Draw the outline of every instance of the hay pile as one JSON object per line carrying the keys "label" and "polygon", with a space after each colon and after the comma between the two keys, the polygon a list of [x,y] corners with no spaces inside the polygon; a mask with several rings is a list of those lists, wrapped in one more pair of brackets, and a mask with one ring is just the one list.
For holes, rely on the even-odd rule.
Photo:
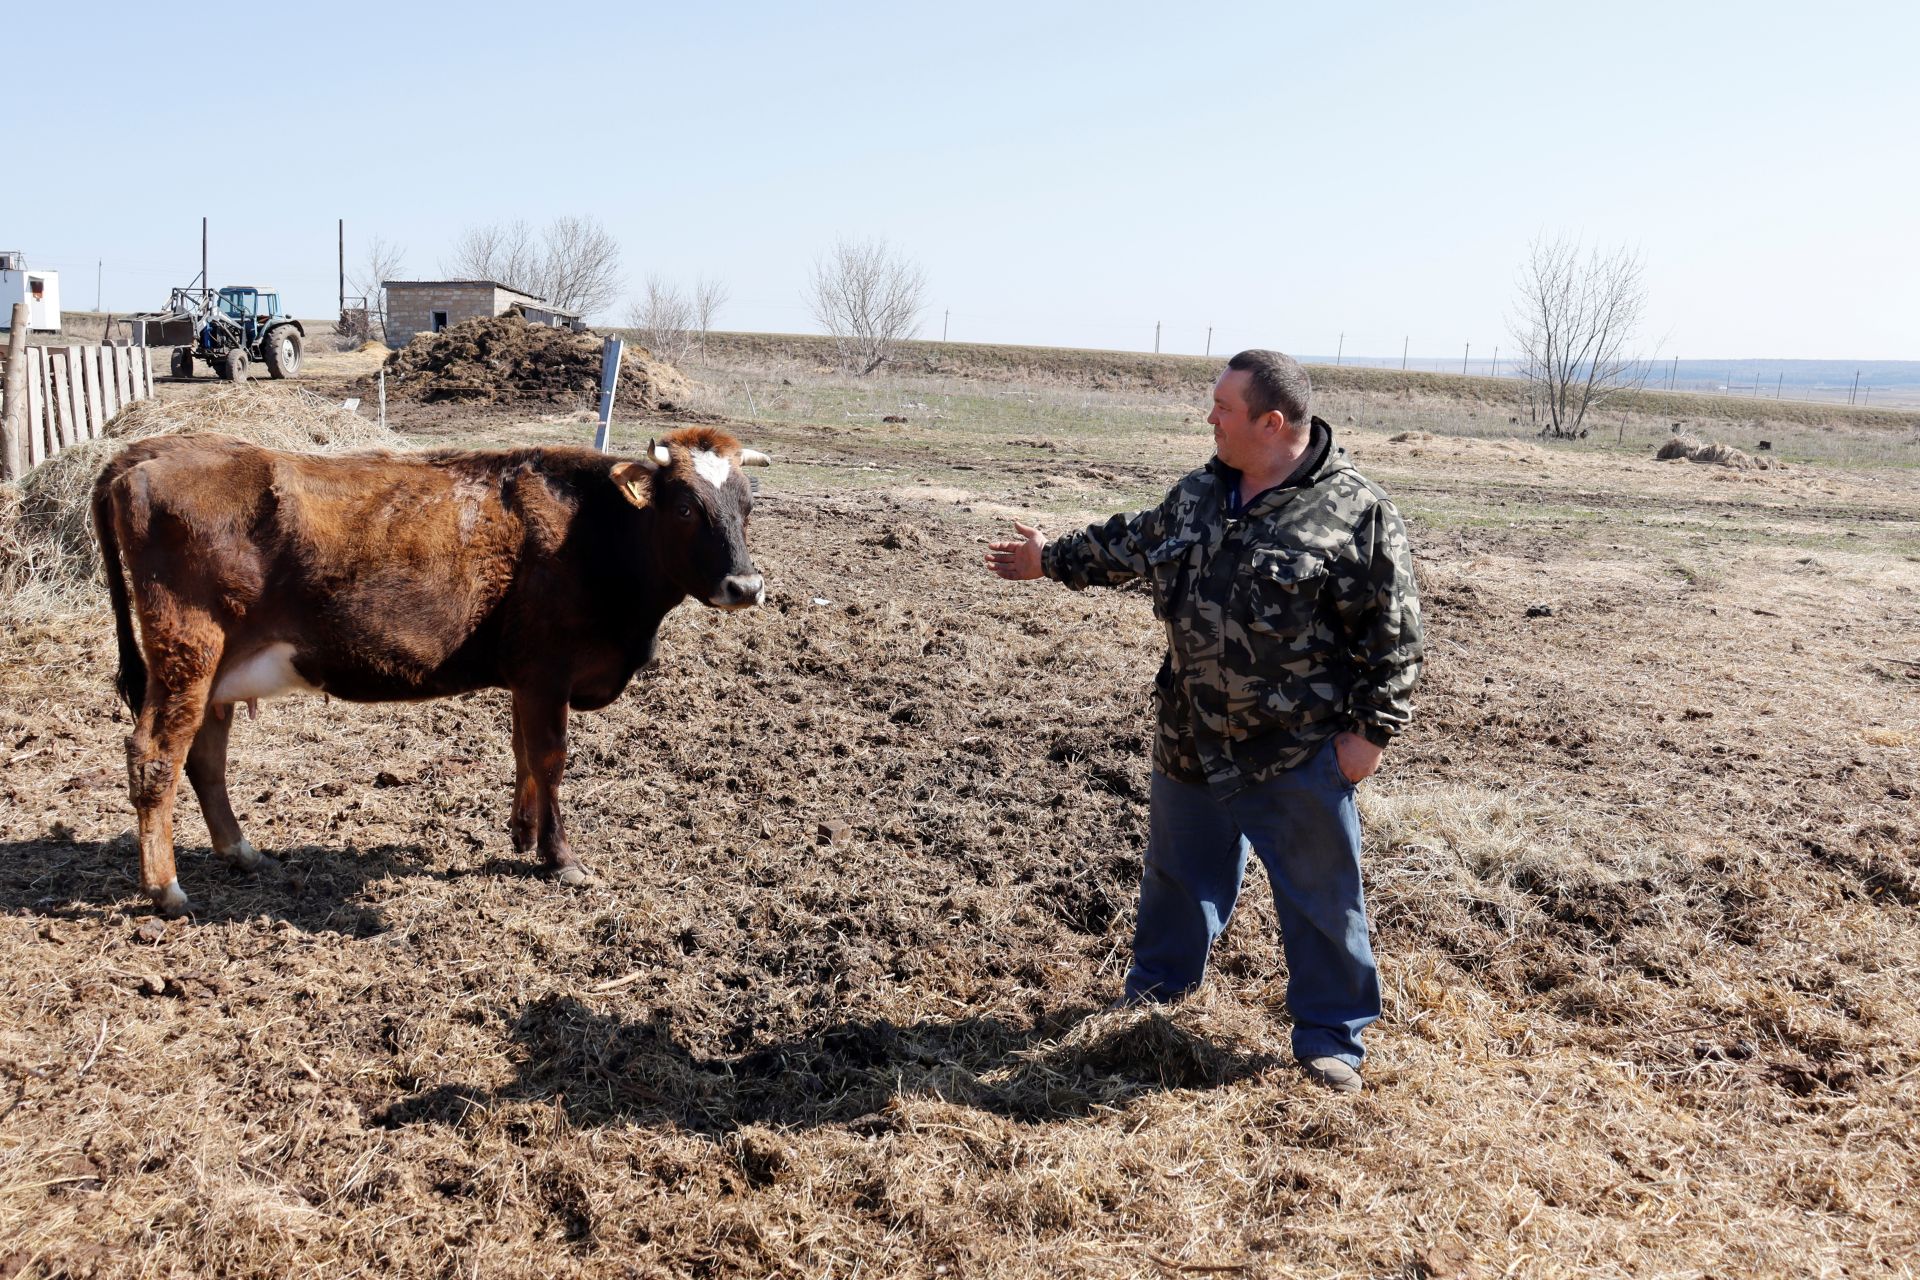
{"label": "hay pile", "polygon": [[[389,396],[419,401],[489,404],[544,403],[584,404],[598,396],[602,363],[602,339],[595,335],[528,323],[517,315],[466,320],[439,333],[417,335],[407,346],[391,355],[385,364]],[[692,390],[676,368],[631,345],[623,356],[615,407],[634,414],[670,408]]]}
{"label": "hay pile", "polygon": [[1704,441],[1690,433],[1677,432],[1662,444],[1655,454],[1656,460],[1666,461],[1682,459],[1697,463],[1721,465],[1738,469],[1768,469],[1771,464],[1765,459],[1756,458],[1737,448],[1718,441]]}
{"label": "hay pile", "polygon": [[236,384],[219,387],[207,395],[183,400],[145,400],[127,407],[108,424],[106,437],[72,446],[29,472],[18,486],[0,486],[0,610],[12,616],[39,616],[90,605],[100,563],[90,521],[90,492],[101,467],[128,442],[145,437],[191,432],[223,433],[276,449],[327,453],[400,446],[400,437],[301,388]]}

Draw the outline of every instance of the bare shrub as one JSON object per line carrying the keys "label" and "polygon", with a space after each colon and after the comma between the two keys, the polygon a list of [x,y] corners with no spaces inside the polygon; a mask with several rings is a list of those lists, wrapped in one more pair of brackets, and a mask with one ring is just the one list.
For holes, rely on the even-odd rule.
{"label": "bare shrub", "polygon": [[346,335],[353,346],[370,339],[385,340],[387,329],[387,303],[385,286],[388,281],[397,278],[403,266],[405,254],[401,246],[390,243],[376,235],[368,242],[359,266],[348,275],[348,282],[354,292],[364,297],[366,305],[362,324],[346,327]]}
{"label": "bare shrub", "polygon": [[693,307],[700,334],[701,351],[704,356],[706,337],[721,308],[730,299],[730,290],[724,282],[703,276],[696,278],[693,293]]}
{"label": "bare shrub", "polygon": [[657,275],[651,275],[646,279],[643,297],[629,308],[628,324],[637,331],[638,340],[656,357],[675,365],[683,362],[704,332],[699,311],[698,292],[691,299],[676,286]]}
{"label": "bare shrub", "polygon": [[923,267],[895,252],[885,239],[851,240],[842,238],[828,255],[816,260],[813,277],[805,296],[815,320],[834,338],[842,368],[859,375],[869,374],[890,359],[897,344],[914,336],[925,303],[926,279]]}
{"label": "bare shrub", "polygon": [[1561,439],[1584,435],[1587,414],[1618,393],[1638,388],[1644,380],[1646,366],[1626,355],[1626,345],[1636,333],[1645,307],[1644,263],[1639,254],[1624,247],[1605,254],[1597,247],[1584,256],[1577,239],[1535,240],[1521,269],[1516,313],[1510,323],[1519,350],[1519,366],[1534,413],[1544,419],[1541,434]]}

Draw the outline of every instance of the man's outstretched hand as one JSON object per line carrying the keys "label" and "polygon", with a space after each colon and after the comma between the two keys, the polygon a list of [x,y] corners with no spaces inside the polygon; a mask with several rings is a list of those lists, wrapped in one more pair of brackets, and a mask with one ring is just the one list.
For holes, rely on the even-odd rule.
{"label": "man's outstretched hand", "polygon": [[1010,581],[1032,580],[1042,576],[1042,552],[1046,539],[1043,533],[1016,520],[1013,527],[1020,539],[990,543],[985,559],[986,567],[997,576]]}

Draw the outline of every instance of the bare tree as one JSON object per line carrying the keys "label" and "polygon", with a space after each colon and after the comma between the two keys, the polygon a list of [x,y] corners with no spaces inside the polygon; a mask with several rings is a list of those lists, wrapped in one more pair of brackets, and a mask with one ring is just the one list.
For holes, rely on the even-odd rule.
{"label": "bare tree", "polygon": [[522,292],[544,297],[539,291],[543,283],[544,263],[530,226],[524,220],[467,228],[455,242],[451,255],[440,263],[443,273],[454,279],[491,280]]}
{"label": "bare tree", "polygon": [[349,274],[349,283],[353,290],[365,298],[367,310],[367,331],[356,336],[363,340],[374,337],[385,339],[387,317],[385,283],[397,277],[404,263],[404,249],[376,235],[368,243],[357,269]]}
{"label": "bare tree", "polygon": [[701,350],[704,357],[706,337],[720,310],[730,298],[730,291],[725,283],[702,275],[696,279],[693,292],[693,304],[700,337]]}
{"label": "bare tree", "polygon": [[1584,436],[1586,415],[1618,392],[1640,386],[1646,367],[1626,354],[1641,321],[1646,303],[1643,259],[1625,246],[1606,253],[1596,247],[1584,255],[1577,239],[1534,240],[1519,276],[1517,309],[1509,325],[1519,350],[1518,367],[1537,418],[1544,418],[1541,434],[1557,438]]}
{"label": "bare tree", "polygon": [[541,296],[556,306],[588,315],[611,304],[621,291],[620,254],[618,243],[597,220],[590,217],[561,217],[550,224],[545,233]]}
{"label": "bare tree", "polygon": [[829,254],[815,261],[814,273],[805,298],[815,319],[835,340],[843,368],[863,376],[870,373],[891,357],[898,343],[913,336],[925,305],[926,279],[924,270],[916,263],[896,253],[884,239],[852,240],[841,238]]}
{"label": "bare tree", "polygon": [[451,254],[440,265],[449,277],[492,280],[570,311],[589,314],[610,305],[621,291],[620,250],[616,239],[594,218],[569,216],[555,219],[537,239],[525,220],[467,228],[455,242]]}
{"label": "bare tree", "polygon": [[696,304],[676,287],[656,274],[646,278],[644,297],[629,308],[628,324],[637,331],[638,341],[656,357],[675,364],[683,362],[691,353],[696,340]]}

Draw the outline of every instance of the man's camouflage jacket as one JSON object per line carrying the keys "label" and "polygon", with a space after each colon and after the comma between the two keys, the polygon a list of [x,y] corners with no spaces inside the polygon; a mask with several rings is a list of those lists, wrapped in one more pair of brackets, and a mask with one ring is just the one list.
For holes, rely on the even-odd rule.
{"label": "man's camouflage jacket", "polygon": [[1052,540],[1043,551],[1043,573],[1074,589],[1145,578],[1168,637],[1168,651],[1156,680],[1158,727],[1153,763],[1172,778],[1237,791],[1305,761],[1331,734],[1350,728],[1383,746],[1406,725],[1423,649],[1418,600],[1404,525],[1385,493],[1355,470],[1323,421],[1315,417],[1307,461],[1293,478],[1234,511],[1238,473],[1216,459],[1178,481],[1159,506]]}

